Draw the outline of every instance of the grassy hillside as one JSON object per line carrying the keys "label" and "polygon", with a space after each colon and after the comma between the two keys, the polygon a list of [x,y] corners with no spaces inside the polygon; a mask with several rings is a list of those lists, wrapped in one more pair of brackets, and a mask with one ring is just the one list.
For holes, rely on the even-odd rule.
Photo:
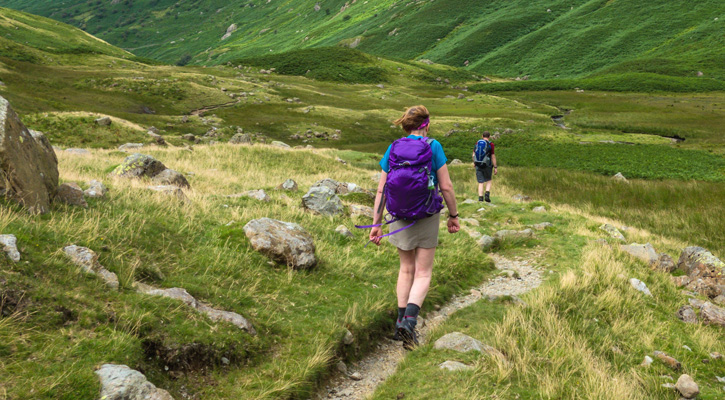
{"label": "grassy hillside", "polygon": [[[721,1],[709,0],[691,4],[660,0],[643,4],[634,0],[516,1],[443,0],[411,3],[376,0],[349,3],[343,0],[296,0],[283,4],[264,1],[209,1],[143,0],[108,2],[29,0],[4,0],[0,5],[26,10],[69,23],[139,55],[171,62],[183,61],[204,64],[217,64],[237,59],[312,47],[350,45],[369,53],[403,59],[429,59],[439,63],[463,67],[468,61],[468,69],[480,73],[512,77],[529,75],[533,78],[562,78],[628,72],[640,72],[671,76],[694,77],[699,70],[707,77],[723,80],[725,57],[721,51],[725,29],[725,6]],[[221,38],[232,24],[238,26],[227,39]]]}

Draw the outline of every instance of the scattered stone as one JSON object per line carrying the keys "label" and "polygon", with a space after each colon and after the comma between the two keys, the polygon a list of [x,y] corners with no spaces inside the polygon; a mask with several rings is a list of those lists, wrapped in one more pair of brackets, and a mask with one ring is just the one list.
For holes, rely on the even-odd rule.
{"label": "scattered stone", "polygon": [[450,164],[451,165],[462,165],[463,163],[462,161],[458,159],[454,159]]}
{"label": "scattered stone", "polygon": [[654,354],[655,358],[659,359],[661,361],[671,368],[675,370],[679,370],[681,367],[681,363],[672,357],[663,352],[659,351],[655,351]]}
{"label": "scattered stone", "polygon": [[664,389],[676,390],[676,388],[674,384],[670,383],[663,383],[665,384],[661,384],[661,387],[666,388]]}
{"label": "scattered stone", "polygon": [[189,200],[184,193],[182,189],[177,186],[169,185],[153,185],[146,188],[150,190],[168,195],[171,195],[177,198],[180,202],[185,203],[189,201]]}
{"label": "scattered stone", "polygon": [[626,178],[621,172],[616,174],[611,178],[614,180],[624,182],[628,182],[627,178]]}
{"label": "scattered stone", "polygon": [[108,192],[107,187],[101,182],[96,180],[92,180],[88,182],[89,188],[84,191],[84,196],[91,198],[105,198]]}
{"label": "scattered stone", "polygon": [[84,197],[84,192],[78,184],[74,182],[61,184],[58,188],[56,194],[56,200],[70,205],[83,207],[84,208],[88,208],[88,205]]}
{"label": "scattered stone", "polygon": [[615,227],[610,224],[604,224],[600,226],[600,229],[604,231],[610,235],[610,237],[623,242],[626,240],[625,238],[619,230]]}
{"label": "scattered stone", "polygon": [[691,399],[696,397],[699,393],[699,388],[696,382],[687,374],[682,374],[678,379],[674,387],[687,399]]}
{"label": "scattered stone", "polygon": [[527,202],[531,201],[531,198],[528,196],[520,194],[517,194],[512,197],[513,200],[519,202]]}
{"label": "scattered stone", "polygon": [[155,144],[162,146],[166,146],[167,144],[165,140],[162,136],[158,134],[158,131],[155,127],[154,129],[156,129],[156,133],[150,130],[146,133],[157,143]]}
{"label": "scattered stone", "polygon": [[693,351],[689,346],[685,345],[683,345],[682,348],[686,350],[691,352]]}
{"label": "scattered stone", "polygon": [[340,163],[344,165],[347,165],[347,161],[344,160],[339,157],[336,157],[335,160]]}
{"label": "scattered stone", "polygon": [[341,214],[344,208],[340,199],[335,193],[335,191],[326,186],[318,186],[316,187],[312,187],[302,198],[303,207],[315,213],[327,216],[333,216]]}
{"label": "scattered stone", "polygon": [[283,190],[296,192],[298,190],[298,186],[296,182],[295,181],[291,179],[287,179],[281,184],[276,188],[279,190]]}
{"label": "scattered stone", "polygon": [[0,243],[3,247],[3,250],[11,260],[15,262],[19,262],[21,258],[17,246],[17,239],[14,235],[10,234],[2,234],[0,237]]}
{"label": "scattered stone", "polygon": [[127,143],[118,147],[118,150],[123,151],[133,150],[137,150],[145,146],[141,143]]}
{"label": "scattered stone", "polygon": [[660,253],[656,261],[652,265],[654,269],[663,272],[667,273],[671,273],[675,271],[677,267],[673,259],[669,255],[665,253]]}
{"label": "scattered stone", "polygon": [[645,283],[635,278],[630,278],[629,282],[632,286],[632,287],[648,296],[652,296],[651,292],[650,292]]}
{"label": "scattered stone", "polygon": [[270,146],[282,148],[289,149],[292,147],[283,142],[279,141],[273,141]]}
{"label": "scattered stone", "polygon": [[643,362],[639,365],[645,367],[646,367],[650,366],[653,362],[653,359],[649,356],[645,356]]}
{"label": "scattered stone", "polygon": [[544,206],[540,206],[538,207],[534,207],[532,211],[536,213],[546,213],[547,211],[547,210]]}
{"label": "scattered stone", "polygon": [[184,134],[182,137],[182,139],[186,140],[191,142],[198,143],[198,141],[197,137],[193,134],[189,133],[190,134]]}
{"label": "scattered stone", "polygon": [[483,235],[477,242],[483,251],[486,251],[492,248],[498,241],[496,238],[487,235]]}
{"label": "scattered stone", "polygon": [[230,144],[252,144],[252,140],[250,135],[242,133],[236,133],[229,141]]}
{"label": "scattered stone", "polygon": [[70,245],[63,248],[64,253],[68,256],[75,265],[81,268],[84,272],[97,275],[110,287],[113,289],[119,289],[119,282],[116,274],[106,269],[98,262],[98,257],[96,253],[88,248],[74,245]]}
{"label": "scattered stone", "polygon": [[440,369],[445,369],[451,371],[472,370],[473,368],[474,367],[461,363],[462,362],[452,361],[448,360],[438,365]]}
{"label": "scattered stone", "polygon": [[349,207],[351,217],[366,217],[372,219],[374,216],[374,212],[372,207],[354,204],[351,204]]}
{"label": "scattered stone", "polygon": [[511,230],[502,230],[495,233],[494,237],[499,240],[503,240],[509,238],[533,238],[534,234],[532,229],[526,229],[521,231]]}
{"label": "scattered stone", "polygon": [[335,230],[335,231],[343,236],[351,238],[355,237],[354,236],[354,235],[347,227],[343,225],[339,225]]}
{"label": "scattered stone", "polygon": [[623,251],[639,259],[644,261],[649,264],[655,264],[659,258],[659,256],[653,247],[650,243],[642,244],[633,243],[629,245],[621,245],[620,248]]}
{"label": "scattered stone", "polygon": [[532,225],[532,229],[533,228],[537,230],[544,230],[549,227],[553,227],[554,226],[552,223],[548,222],[544,222],[538,224]]}
{"label": "scattered stone", "polygon": [[277,262],[291,267],[295,269],[311,269],[317,264],[314,242],[312,236],[299,225],[266,218],[262,218],[251,221],[244,226],[245,235],[249,238],[253,248]]}
{"label": "scattered stone", "polygon": [[723,355],[717,352],[711,352],[709,355],[711,359],[716,360],[721,360],[725,358]]}
{"label": "scattered stone", "polygon": [[483,344],[478,340],[459,332],[453,332],[448,334],[447,334],[437,340],[434,344],[434,348],[438,350],[445,349],[465,353],[472,351],[477,351],[481,353],[488,354],[503,359],[504,357],[502,353],[493,347]]}
{"label": "scattered stone", "polygon": [[152,178],[166,169],[165,165],[151,156],[136,153],[125,158],[123,162],[113,170],[110,174],[116,176],[131,178],[149,177]]}
{"label": "scattered stone", "polygon": [[343,344],[347,345],[351,345],[354,341],[354,336],[350,331],[346,329],[343,338]]}
{"label": "scattered stone", "polygon": [[100,399],[107,400],[173,400],[172,396],[165,390],[158,388],[147,380],[143,374],[124,365],[104,364],[95,373],[99,376],[101,384],[101,390]]}
{"label": "scattered stone", "polygon": [[111,125],[112,121],[111,121],[110,117],[106,116],[107,117],[102,117],[95,120],[95,123],[100,126],[107,126]]}
{"label": "scattered stone", "polygon": [[32,213],[44,213],[48,211],[57,189],[59,176],[57,167],[58,163],[55,152],[46,137],[40,132],[28,130],[5,98],[0,97],[0,175],[4,177],[0,181],[0,195],[6,196],[20,204]]}
{"label": "scattered stone", "polygon": [[725,328],[725,309],[717,306],[709,302],[705,302],[701,308],[701,316],[705,324],[712,324],[721,326]]}
{"label": "scattered stone", "polygon": [[161,185],[171,185],[176,186],[182,188],[190,188],[190,185],[184,175],[174,170],[167,168],[156,175],[152,178],[152,182]]}
{"label": "scattered stone", "polygon": [[336,365],[337,370],[342,373],[342,374],[347,375],[348,371],[347,365],[342,361],[339,361]]}
{"label": "scattered stone", "polygon": [[477,202],[472,199],[467,199],[463,201],[462,204],[474,204]]}
{"label": "scattered stone", "polygon": [[685,305],[678,310],[676,314],[677,318],[684,322],[689,323],[697,323],[697,315],[691,305]]}
{"label": "scattered stone", "polygon": [[358,372],[355,372],[351,374],[350,373],[349,378],[355,381],[359,381],[363,379],[362,375]]}
{"label": "scattered stone", "polygon": [[252,190],[241,193],[225,196],[231,198],[249,197],[261,201],[266,202],[270,202],[271,198],[264,190],[261,189],[257,190]]}

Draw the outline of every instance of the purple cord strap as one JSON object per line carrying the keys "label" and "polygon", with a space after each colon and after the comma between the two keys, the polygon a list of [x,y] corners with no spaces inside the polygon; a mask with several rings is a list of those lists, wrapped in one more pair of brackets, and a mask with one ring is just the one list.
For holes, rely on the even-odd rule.
{"label": "purple cord strap", "polygon": [[[362,229],[378,227],[395,222],[399,221],[397,220],[393,220],[378,224],[361,226],[355,225],[356,228]],[[380,236],[381,238],[393,235],[400,232],[413,226],[417,221],[413,221],[412,223],[407,226],[404,227],[384,235]],[[373,241],[371,240],[363,247],[365,248]]]}

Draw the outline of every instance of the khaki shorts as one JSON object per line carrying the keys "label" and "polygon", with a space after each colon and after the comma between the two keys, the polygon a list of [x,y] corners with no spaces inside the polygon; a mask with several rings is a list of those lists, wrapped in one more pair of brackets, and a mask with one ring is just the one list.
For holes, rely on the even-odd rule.
{"label": "khaki shorts", "polygon": [[[405,251],[413,250],[417,248],[436,248],[438,245],[438,238],[440,219],[440,212],[428,217],[417,221],[413,226],[393,235],[389,236],[389,242],[398,248]],[[401,220],[389,225],[390,232],[403,228],[411,224],[413,221]]]}

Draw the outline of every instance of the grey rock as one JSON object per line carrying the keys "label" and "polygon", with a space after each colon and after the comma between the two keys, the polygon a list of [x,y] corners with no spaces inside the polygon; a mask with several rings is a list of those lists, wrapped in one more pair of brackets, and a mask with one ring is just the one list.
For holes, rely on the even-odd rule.
{"label": "grey rock", "polygon": [[455,159],[451,161],[450,165],[461,165],[464,163],[459,159]]}
{"label": "grey rock", "polygon": [[59,176],[57,167],[58,163],[54,150],[47,139],[42,133],[28,130],[5,98],[0,97],[0,174],[3,178],[0,182],[0,193],[17,202],[32,213],[44,213],[48,211],[58,185]]}
{"label": "grey rock", "polygon": [[298,190],[298,186],[296,182],[295,181],[291,179],[287,179],[281,184],[277,187],[277,189],[295,192]]}
{"label": "grey rock", "polygon": [[685,305],[678,310],[676,314],[677,318],[684,322],[689,323],[697,323],[697,315],[691,305]]}
{"label": "grey rock", "polygon": [[347,365],[342,361],[339,361],[336,365],[337,370],[343,374],[347,375],[348,371]]}
{"label": "grey rock", "polygon": [[110,173],[112,176],[116,176],[129,178],[154,177],[163,171],[167,169],[163,163],[150,156],[136,153],[125,158],[123,162]]}
{"label": "grey rock", "polygon": [[353,204],[349,206],[350,216],[353,217],[363,217],[373,219],[374,215],[373,208],[366,206]]}
{"label": "grey rock", "polygon": [[252,140],[250,135],[242,133],[236,133],[229,141],[230,144],[252,144]]}
{"label": "grey rock", "polygon": [[89,188],[84,191],[84,195],[89,198],[105,198],[108,192],[107,187],[101,182],[97,180],[92,180],[88,182]]}
{"label": "grey rock", "polygon": [[645,283],[635,278],[631,278],[629,281],[632,287],[648,296],[652,296],[651,292],[650,292]]}
{"label": "grey rock", "polygon": [[448,360],[438,365],[440,369],[445,369],[451,371],[460,371],[471,370],[474,368],[473,367],[462,363],[457,361],[452,361]]}
{"label": "grey rock", "polygon": [[438,350],[445,349],[465,353],[472,351],[476,351],[484,354],[488,354],[504,360],[505,358],[500,351],[490,346],[483,344],[478,340],[459,332],[452,332],[438,339],[434,344],[434,348]]}
{"label": "grey rock", "polygon": [[476,202],[475,200],[471,199],[467,199],[463,201],[462,204],[475,204]]}
{"label": "grey rock", "polygon": [[341,201],[332,189],[326,186],[321,186],[319,187],[313,187],[303,196],[302,201],[303,207],[315,213],[326,216],[333,216],[341,214],[344,208]]}
{"label": "grey rock", "polygon": [[314,242],[312,236],[299,225],[266,218],[249,221],[244,227],[245,234],[249,239],[253,248],[277,262],[291,267],[295,269],[310,269],[317,265]]}
{"label": "grey rock", "polygon": [[659,258],[659,256],[654,248],[650,243],[642,244],[633,243],[629,245],[621,245],[620,248],[623,251],[649,264],[655,264]]}
{"label": "grey rock", "polygon": [[152,185],[147,187],[147,189],[156,192],[176,197],[177,200],[184,203],[190,202],[188,198],[183,191],[183,190],[176,186],[170,185]]}
{"label": "grey rock", "polygon": [[274,147],[282,148],[287,149],[291,149],[291,146],[283,142],[279,141],[273,141],[270,145]]}
{"label": "grey rock", "polygon": [[677,267],[673,259],[668,254],[664,253],[660,253],[656,261],[652,264],[654,268],[659,271],[667,273],[671,273],[675,271]]}
{"label": "grey rock", "polygon": [[347,345],[351,345],[354,341],[354,336],[350,331],[346,329],[344,334],[343,337],[343,344]]}
{"label": "grey rock", "polygon": [[350,379],[357,381],[359,381],[363,379],[362,374],[359,373],[361,372],[355,372],[349,375]]}
{"label": "grey rock", "polygon": [[188,134],[184,134],[182,137],[183,139],[191,142],[198,143],[198,139],[194,134],[190,134],[190,133]]}
{"label": "grey rock", "polygon": [[89,150],[80,148],[69,148],[64,151],[69,154],[80,155],[90,155],[91,153]]}
{"label": "grey rock", "polygon": [[66,183],[60,185],[57,190],[55,200],[66,204],[88,208],[88,205],[84,197],[84,192],[78,184],[74,182]]}
{"label": "grey rock", "polygon": [[699,393],[699,388],[696,382],[687,374],[682,374],[678,379],[674,387],[679,391],[681,395],[687,399],[691,399],[696,397]]}
{"label": "grey rock", "polygon": [[108,270],[99,263],[97,254],[88,248],[74,245],[63,247],[64,254],[70,259],[72,263],[81,268],[82,271],[86,273],[98,275],[107,285],[113,289],[119,289],[119,282],[116,274]]}
{"label": "grey rock", "polygon": [[546,207],[542,206],[538,206],[540,207],[534,207],[532,211],[536,213],[546,213],[547,211]]}
{"label": "grey rock", "polygon": [[701,308],[701,315],[703,323],[717,325],[725,327],[725,309],[717,306],[709,302],[705,302]]}
{"label": "grey rock", "polygon": [[256,335],[256,331],[253,326],[248,320],[238,313],[216,309],[208,306],[200,302],[197,302],[197,310],[202,313],[207,315],[212,321],[219,322],[221,321],[230,323],[247,332],[252,335]]}
{"label": "grey rock", "polygon": [[520,194],[517,194],[512,197],[513,200],[519,202],[527,202],[531,201],[531,198],[528,196]]}
{"label": "grey rock", "polygon": [[486,251],[490,249],[497,243],[498,239],[495,238],[487,235],[484,235],[479,239],[477,243],[481,248],[482,250]]}
{"label": "grey rock", "polygon": [[617,240],[624,242],[626,239],[618,229],[610,224],[604,224],[600,226],[600,229],[604,231],[611,237]]}
{"label": "grey rock", "polygon": [[231,198],[249,197],[260,201],[267,202],[271,202],[271,198],[264,190],[261,189],[257,190],[252,190],[236,194],[225,196]]}
{"label": "grey rock", "polygon": [[159,289],[146,284],[137,282],[134,286],[138,292],[148,295],[165,297],[181,301],[190,307],[197,308],[198,304],[197,300],[183,288],[177,288]]}
{"label": "grey rock", "polygon": [[160,132],[159,129],[154,126],[150,126],[147,131],[150,133],[157,134],[161,133]]}
{"label": "grey rock", "polygon": [[0,237],[0,243],[3,247],[3,250],[7,255],[9,259],[15,262],[19,262],[21,258],[20,254],[17,247],[17,239],[15,235],[9,234],[2,234]]}
{"label": "grey rock", "polygon": [[160,389],[148,381],[143,374],[124,365],[104,364],[95,373],[100,378],[101,388],[100,399],[107,400],[173,400],[173,398],[166,390]]}
{"label": "grey rock", "polygon": [[354,236],[354,235],[347,227],[343,225],[339,225],[335,230],[335,231],[343,236],[351,238],[355,237]]}
{"label": "grey rock", "polygon": [[122,151],[137,150],[145,146],[141,143],[127,143],[118,147],[118,150]]}
{"label": "grey rock", "polygon": [[627,178],[620,172],[621,173],[618,173],[613,176],[612,177],[613,180],[624,182],[628,182]]}
{"label": "grey rock", "polygon": [[495,233],[493,236],[499,240],[503,240],[509,238],[533,238],[535,233],[530,229],[520,230],[522,231],[510,230],[502,230]]}
{"label": "grey rock", "polygon": [[182,188],[190,188],[190,184],[184,175],[174,170],[167,168],[154,176],[152,179],[152,182],[159,185],[171,185],[176,186]]}
{"label": "grey rock", "polygon": [[106,116],[107,117],[102,117],[95,120],[95,123],[100,126],[107,126],[111,125],[112,121],[111,121],[110,117]]}
{"label": "grey rock", "polygon": [[152,132],[150,129],[147,133],[156,143],[158,145],[162,146],[166,146],[167,144],[164,138],[156,132]]}
{"label": "grey rock", "polygon": [[690,276],[695,275],[699,277],[709,277],[722,276],[725,272],[725,263],[716,257],[709,251],[701,247],[692,246],[684,249],[678,262],[678,268]]}
{"label": "grey rock", "polygon": [[532,229],[533,228],[537,230],[543,230],[549,227],[553,227],[554,226],[552,223],[548,222],[544,222],[538,224],[532,225]]}
{"label": "grey rock", "polygon": [[721,305],[725,305],[725,295],[719,295],[712,299],[713,303]]}
{"label": "grey rock", "polygon": [[649,356],[645,356],[643,362],[639,365],[645,367],[646,367],[650,366],[653,362],[653,359]]}

